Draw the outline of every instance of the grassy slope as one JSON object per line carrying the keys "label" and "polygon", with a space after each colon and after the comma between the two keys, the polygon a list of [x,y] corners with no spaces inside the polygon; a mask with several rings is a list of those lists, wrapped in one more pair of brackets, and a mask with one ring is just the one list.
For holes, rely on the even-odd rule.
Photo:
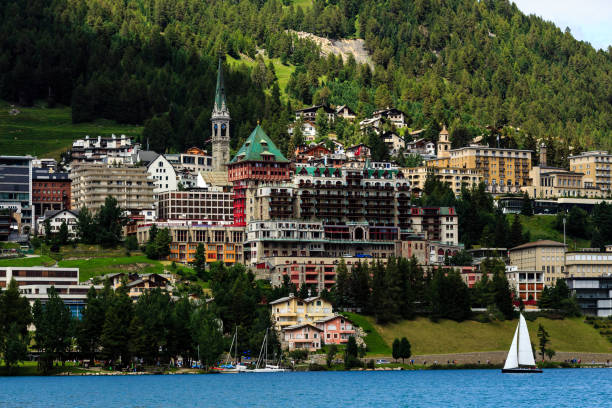
{"label": "grassy slope", "polygon": [[55,260],[45,255],[37,257],[20,258],[10,259],[4,259],[0,260],[0,267],[5,267],[12,266],[17,267],[22,266],[20,267],[42,266],[51,266],[55,264]]}
{"label": "grassy slope", "polygon": [[10,105],[6,102],[0,100],[0,153],[12,155],[30,154],[34,156],[59,158],[60,154],[69,148],[73,140],[88,135],[93,136],[108,136],[112,134],[134,136],[139,135],[142,131],[142,127],[123,125],[117,125],[114,121],[100,120],[92,123],[72,124],[71,119],[71,109],[67,107],[48,109],[40,105],[30,108],[16,107],[21,113],[15,116],[9,115]]}
{"label": "grassy slope", "polygon": [[363,329],[367,334],[365,340],[368,347],[368,352],[374,355],[384,355],[386,356],[391,355],[391,347],[383,339],[372,323],[370,319],[362,315],[346,312],[348,313],[344,313],[351,321]]}
{"label": "grassy slope", "polygon": [[[555,216],[547,215],[536,215],[531,217],[520,216],[523,228],[529,231],[531,240],[548,239],[560,242],[563,242],[563,233],[558,231],[554,228]],[[590,241],[578,238],[567,236],[567,243],[571,251],[577,248],[583,248],[590,247]],[[509,215],[508,218],[510,222],[512,222],[514,215]]]}
{"label": "grassy slope", "polygon": [[163,273],[163,267],[159,261],[151,260],[142,255],[137,256],[123,257],[95,258],[87,259],[63,260],[59,262],[59,267],[65,267],[80,268],[80,273],[79,275],[80,281],[85,281],[94,276],[117,272],[157,273]]}
{"label": "grassy slope", "polygon": [[[291,65],[283,65],[279,58],[270,59],[264,56],[264,61],[268,64],[270,60],[273,63],[280,90],[281,90],[281,95],[286,98],[286,86],[289,80],[290,76],[295,69],[295,66]],[[236,59],[228,55],[227,56],[227,61],[232,67],[239,64],[243,63],[251,68],[254,64],[254,61],[245,59]]]}
{"label": "grassy slope", "polygon": [[[375,324],[374,318],[361,316],[355,323],[360,323],[361,319],[365,320],[375,329],[389,346],[395,338],[407,337],[411,343],[413,354],[437,354],[505,350],[509,347],[517,322],[517,320],[482,324],[474,321],[457,322],[446,320],[435,323],[425,318],[419,318],[412,321],[403,321],[399,323],[382,326]],[[612,353],[612,344],[595,329],[591,326],[584,323],[582,318],[576,318],[560,320],[554,320],[539,318],[534,322],[528,322],[532,343],[537,344],[537,329],[540,322],[550,335],[551,340],[550,347],[556,351],[577,352],[591,352]],[[380,346],[376,344],[371,354],[382,355],[375,350]]]}

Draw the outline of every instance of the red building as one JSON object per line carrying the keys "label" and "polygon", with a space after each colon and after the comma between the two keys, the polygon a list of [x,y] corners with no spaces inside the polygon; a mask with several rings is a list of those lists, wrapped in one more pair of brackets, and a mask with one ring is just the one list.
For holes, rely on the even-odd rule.
{"label": "red building", "polygon": [[234,200],[233,204],[234,226],[246,226],[246,212],[247,192],[249,188],[254,187],[263,182],[271,183],[289,181],[291,177],[290,171],[291,165],[269,137],[258,124],[236,155],[230,162],[228,166],[228,180],[234,183]]}
{"label": "red building", "polygon": [[33,169],[32,178],[32,201],[36,215],[41,215],[48,210],[54,210],[71,209],[71,182],[68,173],[51,173],[46,169]]}
{"label": "red building", "polygon": [[328,155],[333,152],[325,147],[324,142],[316,145],[310,146],[299,146],[295,151],[295,158],[297,163],[308,163],[310,160],[322,157]]}

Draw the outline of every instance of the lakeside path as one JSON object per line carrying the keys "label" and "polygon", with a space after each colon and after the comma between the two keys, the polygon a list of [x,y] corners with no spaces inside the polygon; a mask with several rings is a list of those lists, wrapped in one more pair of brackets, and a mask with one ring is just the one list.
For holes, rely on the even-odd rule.
{"label": "lakeside path", "polygon": [[[486,364],[487,360],[492,364],[503,364],[507,355],[507,351],[492,351],[490,352],[480,352],[462,353],[440,354],[416,355],[411,357],[415,364],[422,365],[425,361],[429,366],[436,361],[440,364],[445,364],[449,361],[456,361],[457,364],[476,364],[480,361],[481,364]],[[560,362],[575,359],[580,359],[583,364],[589,364],[594,361],[596,363],[604,363],[608,362],[612,363],[612,353],[562,352],[557,352],[551,361]],[[373,359],[379,359],[383,358],[393,362],[393,357],[377,357]],[[539,353],[536,355],[539,357]]]}

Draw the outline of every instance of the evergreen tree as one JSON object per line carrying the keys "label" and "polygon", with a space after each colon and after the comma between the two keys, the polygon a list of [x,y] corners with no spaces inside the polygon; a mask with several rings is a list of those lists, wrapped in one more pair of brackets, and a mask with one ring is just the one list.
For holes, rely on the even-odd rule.
{"label": "evergreen tree", "polygon": [[45,218],[43,222],[43,226],[45,235],[45,243],[46,245],[50,245],[53,240],[54,236],[49,218]]}
{"label": "evergreen tree", "polygon": [[206,255],[205,248],[203,243],[199,243],[196,250],[194,262],[194,270],[200,279],[207,281],[209,280],[209,276],[206,272]]}
{"label": "evergreen tree", "polygon": [[395,338],[392,344],[392,356],[395,361],[402,357],[400,339],[396,338]]}
{"label": "evergreen tree", "polygon": [[24,360],[29,342],[28,326],[32,320],[31,312],[29,303],[26,298],[20,295],[17,282],[12,278],[8,286],[5,291],[0,291],[0,352],[3,356],[4,362],[8,369],[9,374],[11,374],[13,366]]}
{"label": "evergreen tree", "polygon": [[549,337],[550,337],[548,333],[542,325],[543,324],[539,324],[538,329],[537,336],[539,340],[539,349],[542,360],[544,360],[544,356],[546,352],[548,343],[549,343]]}
{"label": "evergreen tree", "polygon": [[91,244],[96,243],[95,227],[93,217],[87,207],[82,207],[79,212],[76,223],[76,229],[78,240],[83,243],[87,244]]}
{"label": "evergreen tree", "polygon": [[408,341],[406,337],[401,338],[400,348],[400,356],[402,359],[402,363],[404,363],[406,358],[410,358],[412,354],[411,353],[411,345],[409,341]]}
{"label": "evergreen tree", "polygon": [[340,260],[336,269],[336,280],[335,287],[337,307],[341,309],[350,305],[348,292],[349,294],[348,270],[344,259],[340,259]]}
{"label": "evergreen tree", "polygon": [[221,329],[219,325],[219,320],[211,313],[201,308],[192,315],[191,325],[193,336],[193,340],[198,347],[198,352],[202,364],[207,370],[216,364],[220,355],[223,350],[223,341]]}
{"label": "evergreen tree", "polygon": [[116,246],[121,241],[123,232],[123,227],[125,224],[125,220],[122,214],[123,210],[119,206],[116,198],[108,196],[96,215],[95,219],[97,242],[108,247]]}
{"label": "evergreen tree", "polygon": [[355,337],[351,335],[348,340],[347,345],[345,349],[344,360],[345,369],[349,370],[352,368],[361,366],[361,362],[358,357],[359,352]]}
{"label": "evergreen tree", "polygon": [[493,285],[495,292],[494,298],[496,306],[506,319],[512,319],[514,315],[514,307],[512,301],[512,293],[509,287],[509,284],[504,272],[500,271],[493,275]]}
{"label": "evergreen tree", "polygon": [[107,360],[113,362],[121,358],[122,364],[127,364],[129,352],[129,329],[132,318],[132,304],[131,300],[127,295],[124,288],[120,288],[110,302],[106,312],[100,339],[100,344],[102,348],[101,356]]}
{"label": "evergreen tree", "polygon": [[533,208],[531,200],[527,192],[524,192],[523,196],[521,212],[521,215],[526,216],[532,216],[533,214]]}
{"label": "evergreen tree", "polygon": [[522,225],[519,216],[515,213],[511,226],[510,231],[510,235],[509,239],[508,248],[513,248],[524,243],[523,238],[524,238],[522,229]]}
{"label": "evergreen tree", "polygon": [[67,225],[65,221],[63,221],[60,226],[59,232],[57,238],[58,243],[61,245],[65,245],[68,243],[69,239],[69,233]]}
{"label": "evergreen tree", "polygon": [[53,360],[60,359],[64,364],[67,350],[72,340],[70,331],[71,323],[71,314],[69,308],[66,306],[53,286],[47,291],[48,299],[43,309],[42,305],[35,305],[34,312],[34,324],[36,328],[35,337],[36,344],[39,349],[44,351],[41,357],[44,372],[50,370]]}

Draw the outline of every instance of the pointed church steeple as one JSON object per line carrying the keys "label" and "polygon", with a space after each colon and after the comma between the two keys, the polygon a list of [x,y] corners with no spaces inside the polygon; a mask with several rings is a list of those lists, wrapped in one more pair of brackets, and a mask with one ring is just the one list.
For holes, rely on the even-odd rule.
{"label": "pointed church steeple", "polygon": [[227,111],[227,105],[226,100],[224,78],[223,73],[222,62],[221,58],[219,58],[217,79],[215,96],[214,111],[219,112]]}
{"label": "pointed church steeple", "polygon": [[211,117],[212,127],[212,149],[213,171],[225,171],[228,163],[230,159],[229,154],[230,122],[231,118],[229,112],[226,101],[225,86],[223,74],[222,61],[220,57],[218,67],[217,80],[214,103],[213,110]]}

